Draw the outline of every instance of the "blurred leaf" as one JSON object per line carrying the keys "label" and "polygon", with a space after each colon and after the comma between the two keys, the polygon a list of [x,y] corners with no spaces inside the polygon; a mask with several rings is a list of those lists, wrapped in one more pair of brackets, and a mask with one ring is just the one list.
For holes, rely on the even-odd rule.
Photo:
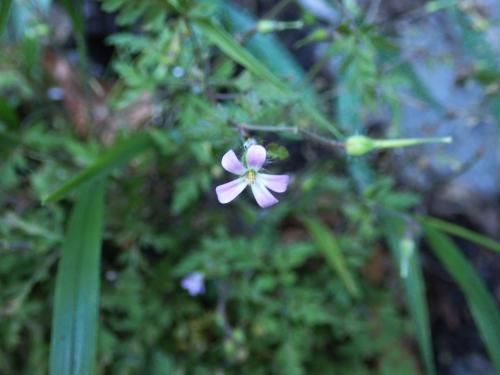
{"label": "blurred leaf", "polygon": [[2,0],[0,3],[0,37],[1,37],[7,24],[12,4],[12,0]]}
{"label": "blurred leaf", "polygon": [[443,110],[443,106],[434,95],[427,86],[418,75],[413,66],[409,62],[405,62],[398,65],[395,69],[395,71],[403,76],[410,86],[413,94],[418,98],[423,101],[434,109],[439,111]]}
{"label": "blurred leaf", "polygon": [[191,176],[187,176],[179,179],[175,183],[172,201],[171,212],[175,215],[179,214],[190,205],[193,201],[197,199],[199,195],[199,189],[197,185],[197,181]]}
{"label": "blurred leaf", "polygon": [[146,132],[133,135],[129,138],[113,146],[109,149],[97,160],[63,185],[47,196],[42,199],[43,204],[56,201],[67,195],[70,192],[84,183],[92,179],[102,176],[114,168],[121,166],[138,155],[154,147],[154,143],[152,141],[149,133]]}
{"label": "blurred leaf", "polygon": [[500,243],[492,239],[487,237],[468,229],[452,223],[439,219],[433,217],[425,216],[417,216],[418,220],[441,231],[457,236],[477,244],[488,249],[496,252],[500,252]]}
{"label": "blurred leaf", "polygon": [[271,83],[283,92],[287,91],[286,85],[271,72],[261,62],[235,41],[231,35],[224,31],[221,27],[217,27],[207,21],[201,20],[194,20],[195,24],[201,29],[205,36],[209,39],[231,58],[242,65],[258,77],[266,81]]}
{"label": "blurred leaf", "polygon": [[52,331],[50,362],[50,375],[82,375],[95,374],[97,342],[99,291],[100,257],[104,203],[105,185],[104,180],[99,180],[82,188],[70,217],[66,235],[63,243],[56,281]]}
{"label": "blurred leaf", "polygon": [[457,5],[457,0],[432,0],[434,1],[430,1],[425,4],[425,11],[429,13],[432,13],[449,7],[453,7]]}
{"label": "blurred leaf", "polygon": [[74,32],[74,36],[79,56],[79,65],[81,73],[84,78],[83,82],[85,86],[85,93],[87,101],[90,97],[89,85],[90,79],[87,48],[86,46],[84,25],[85,23],[83,5],[83,0],[61,0],[62,5],[70,17]]}
{"label": "blurred leaf", "polygon": [[349,293],[354,297],[359,297],[360,295],[359,289],[353,277],[346,264],[343,254],[339,247],[335,238],[329,228],[328,228],[318,220],[311,218],[304,218],[303,221],[316,245],[331,266],[341,279]]}
{"label": "blurred leaf", "polygon": [[[436,373],[434,362],[432,346],[431,335],[425,289],[425,284],[423,278],[419,255],[417,251],[413,251],[408,257],[407,262],[407,276],[402,278],[409,310],[414,326],[414,330],[427,375],[432,375]],[[391,219],[385,221],[385,232],[389,246],[397,264],[402,264],[402,257],[405,256],[403,249],[404,233],[404,224],[403,220]]]}
{"label": "blurred leaf", "polygon": [[498,374],[500,372],[500,313],[491,294],[488,291],[481,278],[470,263],[447,235],[437,230],[429,224],[424,223],[426,238],[432,250],[452,277],[457,283],[464,294],[488,353]]}
{"label": "blurred leaf", "polygon": [[288,158],[289,157],[289,153],[287,149],[282,145],[280,145],[276,143],[271,143],[266,146],[268,158],[278,160],[284,160]]}

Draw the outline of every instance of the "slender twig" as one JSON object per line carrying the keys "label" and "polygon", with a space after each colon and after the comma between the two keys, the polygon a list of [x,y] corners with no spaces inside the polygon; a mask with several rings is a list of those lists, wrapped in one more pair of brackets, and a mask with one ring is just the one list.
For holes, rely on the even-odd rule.
{"label": "slender twig", "polygon": [[266,132],[286,132],[301,135],[303,139],[330,149],[336,151],[340,149],[344,148],[344,143],[336,141],[330,138],[325,137],[316,133],[300,128],[296,126],[288,126],[284,125],[280,126],[266,125],[252,125],[244,123],[239,124],[237,123],[232,123],[237,129],[245,131]]}
{"label": "slender twig", "polygon": [[240,123],[242,124],[235,124],[238,128],[249,131],[268,132],[283,132],[298,133],[299,131],[298,127],[288,126],[263,125],[252,125],[244,123]]}
{"label": "slender twig", "polygon": [[333,139],[322,136],[315,133],[304,130],[300,130],[300,133],[303,135],[304,139],[305,139],[318,144],[334,150],[337,151],[344,148],[345,147],[344,143],[333,140]]}

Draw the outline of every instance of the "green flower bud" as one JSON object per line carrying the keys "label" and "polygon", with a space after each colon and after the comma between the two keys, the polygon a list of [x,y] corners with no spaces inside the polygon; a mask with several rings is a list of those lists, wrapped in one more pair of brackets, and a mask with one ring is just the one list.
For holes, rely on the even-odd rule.
{"label": "green flower bud", "polygon": [[355,156],[360,156],[373,150],[375,146],[374,145],[374,140],[368,137],[361,135],[357,135],[347,138],[345,144],[345,148],[348,155]]}
{"label": "green flower bud", "polygon": [[412,237],[404,237],[400,242],[400,276],[405,279],[408,275],[409,267],[410,260],[413,255],[415,248],[415,243]]}
{"label": "green flower bud", "polygon": [[256,25],[256,31],[260,33],[269,33],[277,31],[281,31],[289,29],[299,29],[303,27],[303,21],[285,21],[263,20],[259,20]]}

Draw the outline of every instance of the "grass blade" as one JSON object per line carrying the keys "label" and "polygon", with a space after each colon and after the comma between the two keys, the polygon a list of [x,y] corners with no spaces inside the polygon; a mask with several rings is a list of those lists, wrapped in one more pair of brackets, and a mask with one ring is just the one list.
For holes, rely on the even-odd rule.
{"label": "grass blade", "polygon": [[[423,278],[419,255],[416,250],[408,254],[407,274],[402,280],[404,286],[409,312],[414,325],[414,331],[416,336],[426,373],[430,375],[436,374],[432,346],[431,335],[425,289],[425,284]],[[404,222],[396,219],[392,219],[385,222],[385,231],[389,246],[397,264],[402,264],[402,259],[404,252]]]}
{"label": "grass blade", "polygon": [[2,0],[0,3],[0,37],[1,37],[7,24],[9,17],[12,4],[12,0]]}
{"label": "grass blade", "polygon": [[343,255],[339,247],[335,238],[329,228],[328,228],[318,220],[311,218],[304,218],[303,221],[316,245],[332,268],[338,275],[344,284],[347,290],[352,296],[356,298],[360,296],[360,292],[355,280],[347,266]]}
{"label": "grass blade", "polygon": [[441,232],[430,225],[424,223],[426,237],[431,249],[458,285],[464,294],[487,351],[493,363],[496,373],[500,373],[500,313],[495,303],[494,299],[489,292],[478,274],[470,263],[447,235]]}
{"label": "grass blade", "polygon": [[82,375],[95,374],[96,343],[98,324],[99,277],[105,183],[103,179],[83,187],[71,214],[67,231],[61,250],[61,256],[56,280],[50,358],[50,375]]}
{"label": "grass blade", "polygon": [[417,219],[421,222],[433,227],[439,230],[464,239],[477,244],[483,247],[496,252],[500,252],[500,243],[494,240],[468,229],[452,223],[439,219],[433,217],[425,216],[419,216]]}
{"label": "grass blade", "polygon": [[44,204],[56,201],[60,199],[76,188],[80,186],[84,183],[95,178],[99,178],[114,168],[124,164],[139,154],[153,148],[154,144],[149,133],[139,133],[115,145],[109,149],[97,160],[93,164],[86,168],[49,195],[43,198],[42,201]]}
{"label": "grass blade", "polygon": [[263,64],[244,48],[237,43],[232,37],[232,36],[222,29],[204,20],[195,20],[194,22],[207,38],[232,59],[242,65],[258,77],[271,83],[279,89],[285,92],[287,91],[287,86],[283,84],[281,80],[277,77]]}

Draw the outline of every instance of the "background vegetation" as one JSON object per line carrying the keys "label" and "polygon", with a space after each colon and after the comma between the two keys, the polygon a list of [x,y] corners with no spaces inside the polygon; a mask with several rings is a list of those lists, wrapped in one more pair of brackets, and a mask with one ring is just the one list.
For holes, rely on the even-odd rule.
{"label": "background vegetation", "polygon": [[[348,137],[361,134],[376,138],[455,136],[457,131],[430,126],[424,131],[404,127],[408,101],[415,104],[422,119],[427,108],[463,123],[471,113],[454,114],[426,85],[401,39],[400,20],[414,26],[432,19],[445,20],[468,63],[455,85],[473,85],[481,99],[478,109],[498,146],[499,58],[486,35],[495,25],[478,4],[458,1],[429,1],[400,9],[380,1],[194,1],[186,0],[22,1],[3,0],[0,6],[0,154],[0,374],[212,374],[216,373],[283,374],[383,374],[500,373],[500,318],[498,306],[500,244],[477,231],[498,237],[498,189],[485,204],[493,209],[486,226],[477,217],[490,211],[455,207],[448,188],[479,159],[496,155],[489,149],[465,161],[457,149],[445,144],[370,152],[357,157],[345,147]],[[269,171],[291,175],[291,185],[275,207],[262,210],[247,193],[228,205],[218,204],[214,188],[228,178],[220,164],[221,156],[231,147],[241,156],[250,137],[269,149]],[[203,273],[205,292],[192,297],[180,284],[191,272]],[[420,171],[421,154],[431,156],[441,169],[415,179],[407,177]],[[459,138],[472,139],[467,127],[459,128]],[[446,65],[444,59],[429,59],[429,65]],[[498,177],[498,169],[486,173]]]}

